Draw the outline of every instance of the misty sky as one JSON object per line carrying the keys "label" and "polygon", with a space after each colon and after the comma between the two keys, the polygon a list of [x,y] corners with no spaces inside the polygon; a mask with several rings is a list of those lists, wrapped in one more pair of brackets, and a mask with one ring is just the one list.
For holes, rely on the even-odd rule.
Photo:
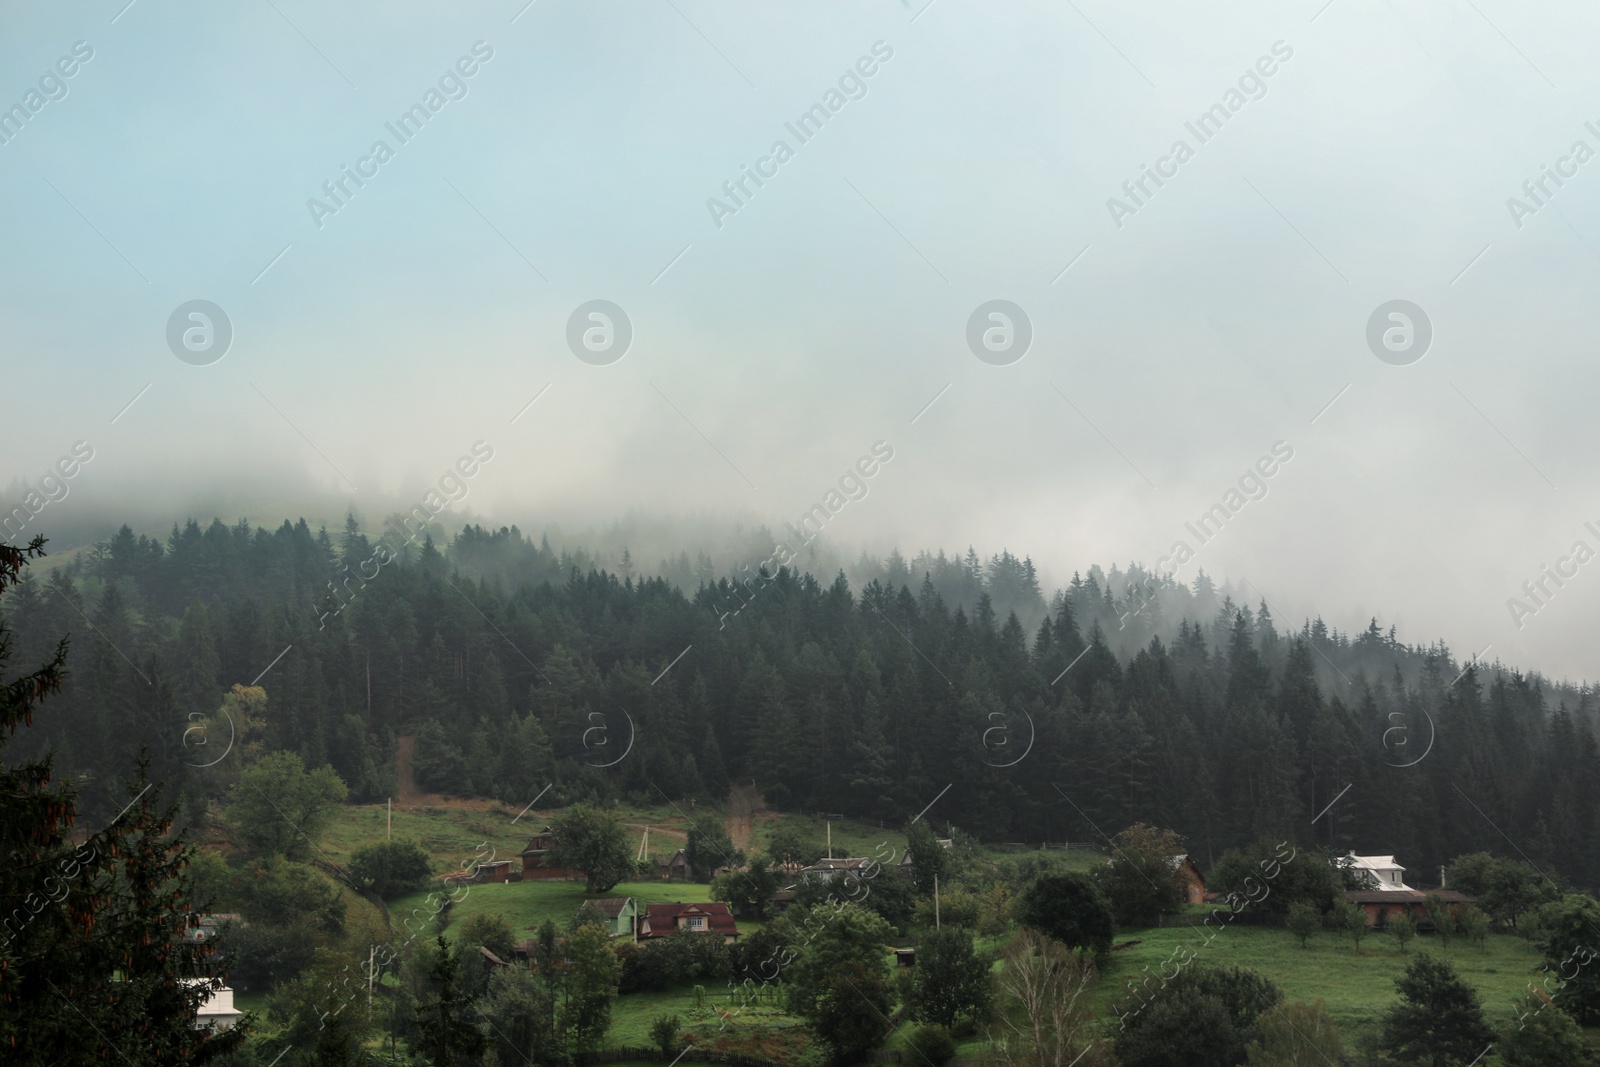
{"label": "misty sky", "polygon": [[[11,401],[0,434],[0,482],[40,476],[83,439],[95,453],[35,522],[153,508],[170,522],[212,498],[230,500],[222,517],[276,522],[293,493],[332,493],[372,515],[415,500],[478,440],[494,448],[461,506],[498,523],[604,523],[629,512],[793,522],[879,440],[895,452],[827,528],[839,545],[1030,553],[1052,586],[1092,563],[1158,562],[1181,539],[1195,554],[1177,573],[1251,581],[1284,622],[1316,611],[1341,628],[1396,624],[1401,638],[1594,680],[1600,560],[1585,562],[1538,606],[1520,588],[1583,542],[1600,553],[1594,421],[1600,209],[1600,142],[1595,63],[1600,14],[1585,4],[1462,0],[1444,3],[975,3],[970,0],[768,5],[672,0],[359,5],[253,0],[236,5],[112,0],[3,6],[0,109],[19,105],[0,145],[0,326]],[[1379,359],[1367,342],[1368,318],[1392,299],[1420,305],[1434,333],[1425,355],[1402,366]],[[221,306],[234,333],[223,359],[195,366],[168,347],[168,317],[193,299]],[[592,299],[620,305],[634,333],[622,359],[595,366],[568,348],[568,318]],[[1024,309],[1033,339],[1020,361],[985,363],[967,345],[968,317],[997,298]],[[1281,441],[1291,452],[1207,544],[1187,529]],[[337,205],[322,188],[348,169],[370,175]],[[820,103],[829,118],[804,142],[786,126]],[[406,141],[388,127],[419,102],[429,117]],[[733,203],[722,186],[759,167],[770,175]],[[1216,104],[1225,117],[1203,142],[1190,127]],[[1510,596],[1539,609],[1513,623]]]}

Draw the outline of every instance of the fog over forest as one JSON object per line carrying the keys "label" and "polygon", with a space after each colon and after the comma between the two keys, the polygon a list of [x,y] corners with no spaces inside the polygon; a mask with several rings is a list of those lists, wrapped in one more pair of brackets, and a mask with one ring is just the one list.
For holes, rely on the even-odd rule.
{"label": "fog over forest", "polygon": [[0,364],[9,402],[0,423],[0,1056],[29,1067],[80,1061],[263,1067],[731,1062],[743,1067],[1062,1067],[1382,1065],[1593,1067],[1600,1047],[1600,492],[1596,286],[1600,273],[1600,7],[1563,0],[1220,0],[882,0],[741,4],[723,0],[0,3]]}

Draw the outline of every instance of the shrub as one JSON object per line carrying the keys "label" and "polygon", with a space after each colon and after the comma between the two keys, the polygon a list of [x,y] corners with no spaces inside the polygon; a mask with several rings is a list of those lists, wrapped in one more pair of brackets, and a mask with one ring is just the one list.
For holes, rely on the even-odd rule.
{"label": "shrub", "polygon": [[677,1046],[680,1027],[680,1018],[676,1015],[661,1015],[652,1022],[650,1029],[650,1037],[652,1042],[664,1056],[670,1056]]}
{"label": "shrub", "polygon": [[1330,1063],[1336,1065],[1344,1062],[1344,1049],[1333,1020],[1326,1012],[1322,1000],[1311,1003],[1300,1002],[1283,1004],[1262,1016],[1258,1025],[1258,1038],[1247,1047],[1248,1067],[1283,1067],[1289,1065]]}
{"label": "shrub", "polygon": [[731,974],[729,949],[720,936],[697,933],[679,932],[669,937],[651,940],[638,945],[631,957],[619,952],[624,969],[622,983],[628,991],[662,991],[687,981],[708,981],[726,985]]}
{"label": "shrub", "polygon": [[1178,1063],[1190,1067],[1229,1067],[1245,1062],[1247,1045],[1258,1039],[1260,1017],[1281,1001],[1281,992],[1267,978],[1247,969],[1195,965],[1179,972],[1172,980],[1156,988],[1146,1001],[1142,992],[1132,991],[1115,1010],[1125,1026],[1116,1038],[1116,1054],[1123,1067],[1166,1067]]}
{"label": "shrub", "polygon": [[1489,916],[1483,911],[1475,906],[1470,906],[1465,909],[1459,921],[1461,933],[1474,945],[1481,948],[1486,944],[1490,923]]}
{"label": "shrub", "polygon": [[956,1050],[955,1043],[949,1031],[940,1025],[930,1024],[920,1026],[910,1034],[907,1044],[909,1049],[914,1055],[913,1063],[918,1060],[940,1067],[954,1058]]}

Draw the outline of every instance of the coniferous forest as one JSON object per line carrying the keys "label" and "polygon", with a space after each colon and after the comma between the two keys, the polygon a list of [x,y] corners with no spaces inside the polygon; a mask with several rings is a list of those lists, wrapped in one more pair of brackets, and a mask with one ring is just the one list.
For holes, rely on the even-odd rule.
{"label": "coniferous forest", "polygon": [[[1264,835],[1345,850],[1401,855],[1423,885],[1450,858],[1480,849],[1515,852],[1581,886],[1600,881],[1596,693],[1498,665],[1464,664],[1440,644],[1406,644],[1375,622],[1352,636],[1313,621],[1278,619],[1199,575],[1186,586],[1144,571],[1091,568],[1063,590],[1042,590],[1032,564],[1011,554],[862,558],[849,576],[739,563],[718,573],[709,560],[601,561],[504,529],[466,528],[442,545],[362,529],[353,518],[336,534],[287,521],[277,528],[186,522],[161,539],[122,530],[103,544],[30,569],[6,604],[19,662],[47,661],[60,635],[71,635],[71,670],[46,722],[16,739],[21,756],[54,747],[57,772],[74,776],[85,812],[115,812],[129,749],[148,745],[151,776],[196,806],[215,785],[202,769],[229,741],[298,754],[307,766],[332,765],[355,800],[380,801],[395,790],[397,738],[413,736],[416,785],[436,793],[491,796],[519,806],[549,787],[544,804],[611,798],[720,798],[734,781],[754,781],[773,807],[818,810],[901,824],[939,798],[941,817],[988,841],[1102,842],[1138,820],[1176,829],[1203,862]],[[254,681],[267,695],[247,723],[219,713],[225,693]]]}

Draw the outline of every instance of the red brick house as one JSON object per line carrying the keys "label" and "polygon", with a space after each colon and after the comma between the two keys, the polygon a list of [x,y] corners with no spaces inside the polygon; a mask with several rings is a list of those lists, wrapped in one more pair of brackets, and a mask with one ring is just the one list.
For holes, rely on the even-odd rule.
{"label": "red brick house", "polygon": [[678,932],[701,933],[721,935],[727,943],[733,943],[740,935],[727,904],[722,902],[690,903],[647,903],[644,915],[638,922],[638,940],[646,940],[669,936]]}

